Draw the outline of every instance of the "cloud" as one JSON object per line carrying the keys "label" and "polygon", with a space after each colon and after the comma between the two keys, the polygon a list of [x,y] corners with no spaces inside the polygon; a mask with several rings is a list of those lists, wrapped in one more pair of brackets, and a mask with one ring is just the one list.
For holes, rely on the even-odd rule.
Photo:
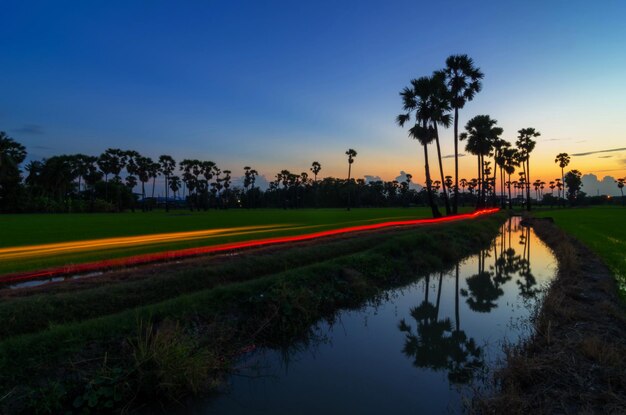
{"label": "cloud", "polygon": [[[400,170],[400,175],[395,178],[394,180],[398,181],[400,183],[406,181],[406,175],[411,173],[406,172],[402,170],[401,172]],[[412,181],[409,186],[410,189],[418,190],[418,191],[423,187],[418,184]]]}
{"label": "cloud", "polygon": [[22,134],[39,135],[45,134],[44,133],[42,126],[35,124],[26,124],[21,127],[13,130],[14,132]]}
{"label": "cloud", "polygon": [[378,181],[383,181],[381,177],[380,176],[366,175],[364,177],[367,184]]}
{"label": "cloud", "polygon": [[[447,159],[454,158],[454,154],[450,154],[452,155],[448,155],[442,156],[442,159]],[[458,153],[458,157],[463,157],[467,155],[465,154],[461,154],[463,153],[459,154]]]}
{"label": "cloud", "polygon": [[626,150],[626,147],[624,148],[611,149],[605,150],[593,151],[589,152],[572,154],[572,156],[584,156],[594,154],[612,152],[622,151]]}
{"label": "cloud", "polygon": [[598,156],[598,158],[611,158],[614,156],[612,155],[606,155],[602,156]]}
{"label": "cloud", "polygon": [[31,146],[30,148],[34,149],[45,150],[53,150],[53,148],[52,147],[42,146]]}
{"label": "cloud", "polygon": [[576,143],[583,143],[587,141],[588,140],[581,140],[579,141],[574,142]]}
{"label": "cloud", "polygon": [[605,176],[602,180],[598,180],[597,176],[593,174],[584,174],[581,179],[583,186],[582,190],[591,196],[602,195],[611,195],[616,196],[620,194],[618,188],[615,183],[615,178],[611,176]]}

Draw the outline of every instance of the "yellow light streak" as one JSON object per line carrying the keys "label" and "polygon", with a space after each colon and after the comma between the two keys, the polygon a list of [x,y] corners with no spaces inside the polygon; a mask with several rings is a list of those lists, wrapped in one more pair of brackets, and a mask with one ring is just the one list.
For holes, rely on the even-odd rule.
{"label": "yellow light streak", "polygon": [[35,245],[4,248],[0,249],[0,260],[42,256],[102,249],[111,249],[172,242],[180,242],[193,240],[261,233],[279,230],[292,230],[300,227],[289,224],[282,224],[278,225],[265,225],[215,229],[196,231],[175,232],[124,237],[107,238]]}

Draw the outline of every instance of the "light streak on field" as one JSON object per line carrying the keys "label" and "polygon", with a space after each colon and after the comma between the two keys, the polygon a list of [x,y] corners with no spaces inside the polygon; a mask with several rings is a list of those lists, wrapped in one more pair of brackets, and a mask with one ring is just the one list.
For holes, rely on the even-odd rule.
{"label": "light streak on field", "polygon": [[265,225],[261,226],[253,226],[180,232],[153,234],[136,236],[108,238],[67,242],[4,248],[0,248],[0,260],[34,257],[71,253],[101,249],[107,249],[122,248],[162,243],[181,242],[199,239],[207,239],[228,236],[234,236],[276,231],[277,230],[291,230],[298,227],[288,225]]}
{"label": "light streak on field", "polygon": [[[9,274],[0,277],[0,283],[4,284],[8,283],[84,273],[115,268],[165,261],[221,252],[272,245],[306,241],[332,236],[395,227],[435,224],[476,218],[480,216],[497,212],[498,208],[483,210],[468,214],[464,214],[433,219],[421,219],[398,221],[392,221],[380,223],[354,226],[311,233],[291,236],[284,236],[251,240],[146,254],[52,268],[42,270]],[[137,245],[224,236],[228,236],[280,230],[284,231],[308,228],[308,226],[272,225],[245,227],[150,235],[135,237],[114,238],[66,243],[68,245],[54,247],[50,245],[65,245],[63,244],[50,244],[35,246],[0,249],[0,259],[5,255],[14,255],[22,253],[32,255],[39,249],[43,253],[74,252],[89,243],[87,250],[104,247],[115,247],[114,243],[119,243],[121,247]],[[34,250],[28,252],[29,247]]]}

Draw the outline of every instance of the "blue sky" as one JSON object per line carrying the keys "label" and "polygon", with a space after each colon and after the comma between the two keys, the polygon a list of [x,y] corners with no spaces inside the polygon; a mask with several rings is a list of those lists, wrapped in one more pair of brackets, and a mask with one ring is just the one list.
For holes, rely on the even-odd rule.
{"label": "blue sky", "polygon": [[[391,180],[402,170],[423,176],[420,150],[392,120],[401,109],[398,93],[411,79],[441,68],[448,54],[469,53],[485,73],[484,90],[463,110],[461,124],[476,114],[491,114],[505,130],[505,137],[514,142],[517,129],[532,126],[543,132],[536,151],[538,166],[548,179],[554,169],[553,158],[559,152],[579,153],[626,147],[626,83],[623,79],[626,62],[626,3],[618,1],[404,2],[380,1],[328,2],[160,1],[3,1],[0,5],[0,129],[26,145],[33,158],[65,153],[97,154],[109,147],[131,148],[154,157],[166,152],[180,159],[187,157],[209,159],[235,172],[250,164],[268,177],[285,168],[298,172],[307,170],[313,160],[321,161],[323,175],[345,175],[344,151],[350,146],[360,152],[354,166],[356,176],[375,175]],[[626,175],[626,151],[572,158],[572,167],[599,175]],[[475,162],[466,156],[460,167],[470,176]],[[445,131],[443,152],[450,154],[452,131]],[[445,166],[451,173],[451,160]]]}

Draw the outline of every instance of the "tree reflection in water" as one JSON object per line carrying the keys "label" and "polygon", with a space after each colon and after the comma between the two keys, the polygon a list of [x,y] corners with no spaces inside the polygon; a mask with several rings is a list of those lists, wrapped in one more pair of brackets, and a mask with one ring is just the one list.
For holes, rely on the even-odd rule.
{"label": "tree reflection in water", "polygon": [[443,273],[440,272],[437,297],[435,306],[428,301],[430,279],[427,275],[425,282],[425,298],[419,306],[412,308],[410,314],[417,324],[415,331],[404,319],[400,320],[398,327],[406,336],[403,352],[406,356],[412,359],[415,366],[429,368],[435,370],[447,370],[449,382],[458,383],[467,383],[471,378],[475,370],[484,366],[483,354],[481,349],[472,338],[468,338],[464,331],[459,330],[458,313],[455,313],[457,317],[456,327],[454,330],[450,318],[438,319]]}
{"label": "tree reflection in water", "polygon": [[[468,383],[477,369],[485,367],[483,351],[460,327],[459,294],[465,298],[470,310],[480,313],[488,313],[498,307],[498,300],[504,293],[503,286],[514,278],[519,290],[519,295],[526,299],[535,298],[540,291],[530,268],[530,228],[519,225],[519,221],[510,219],[502,226],[500,235],[488,249],[481,250],[477,256],[477,273],[466,278],[466,288],[459,289],[459,264],[455,268],[455,323],[454,329],[450,318],[439,318],[439,308],[444,273],[439,273],[437,295],[434,304],[429,300],[430,276],[425,277],[424,299],[418,306],[411,309],[410,314],[416,324],[415,329],[403,318],[397,326],[406,335],[403,353],[413,360],[413,364],[418,367],[447,371],[449,381],[453,383]],[[512,240],[512,233],[519,233],[519,245],[523,246],[522,255],[518,254]]]}

